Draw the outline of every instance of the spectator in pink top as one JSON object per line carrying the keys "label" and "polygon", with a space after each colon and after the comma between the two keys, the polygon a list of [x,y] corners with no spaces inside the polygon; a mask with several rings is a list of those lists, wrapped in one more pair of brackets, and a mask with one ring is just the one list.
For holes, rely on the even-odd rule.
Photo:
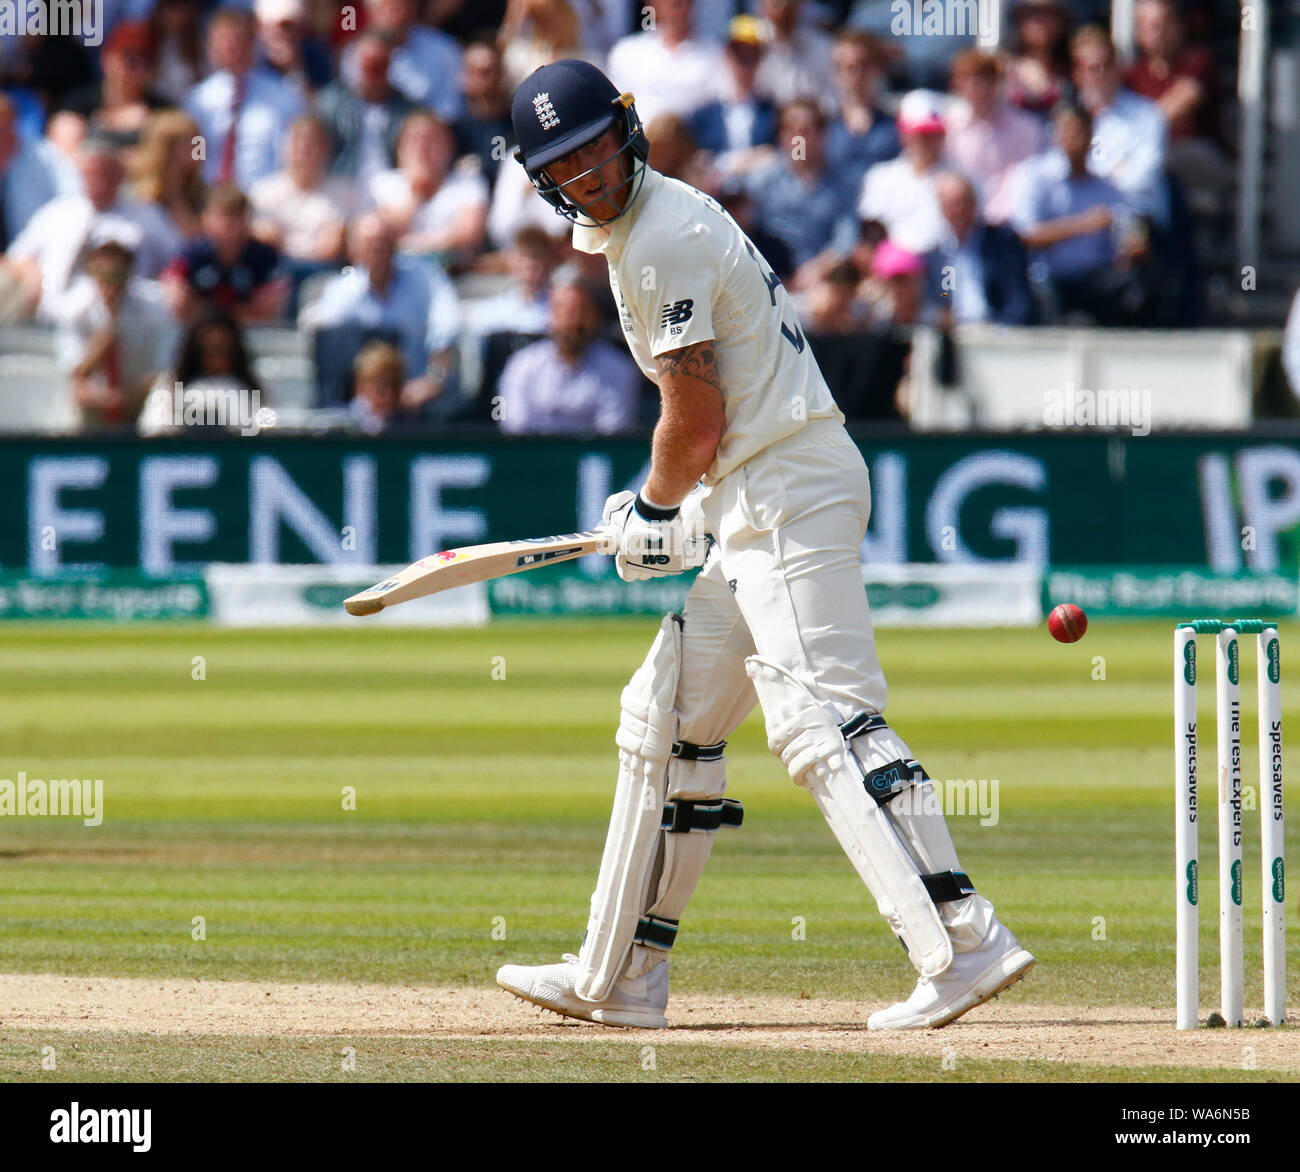
{"label": "spectator in pink top", "polygon": [[1048,143],[1039,119],[1008,104],[1000,95],[1001,65],[994,55],[971,49],[956,56],[951,69],[951,90],[960,99],[949,112],[946,121],[948,159],[973,182],[982,204],[985,218],[992,223],[1002,223],[1011,214],[1011,172],[1017,164],[1047,148]]}

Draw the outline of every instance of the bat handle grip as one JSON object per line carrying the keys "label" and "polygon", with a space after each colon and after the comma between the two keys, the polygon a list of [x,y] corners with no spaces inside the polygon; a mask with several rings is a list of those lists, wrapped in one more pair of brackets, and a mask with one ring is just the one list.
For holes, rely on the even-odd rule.
{"label": "bat handle grip", "polygon": [[595,553],[612,556],[618,552],[618,537],[616,532],[612,529],[604,527],[598,527],[592,531],[597,535],[599,542]]}
{"label": "bat handle grip", "polygon": [[[685,569],[700,568],[706,559],[712,540],[706,533],[698,536],[685,536],[683,549]],[[599,542],[595,553],[612,556],[618,552],[618,535],[613,529],[598,527],[592,531],[598,536]]]}
{"label": "bat handle grip", "polygon": [[709,536],[702,534],[696,537],[688,536],[684,539],[684,564],[686,569],[698,568],[703,566],[712,543]]}

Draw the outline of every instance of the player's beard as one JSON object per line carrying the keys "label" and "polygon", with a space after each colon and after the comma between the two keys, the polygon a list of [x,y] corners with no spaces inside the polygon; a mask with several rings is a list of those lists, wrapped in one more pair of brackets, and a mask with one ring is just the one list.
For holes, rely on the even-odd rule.
{"label": "player's beard", "polygon": [[[634,174],[623,154],[601,166],[600,177],[604,191],[588,196],[572,195],[562,189],[565,198],[579,209],[580,214],[602,225],[620,216],[629,197]],[[620,178],[612,183],[607,180],[603,170],[611,165],[617,166]]]}

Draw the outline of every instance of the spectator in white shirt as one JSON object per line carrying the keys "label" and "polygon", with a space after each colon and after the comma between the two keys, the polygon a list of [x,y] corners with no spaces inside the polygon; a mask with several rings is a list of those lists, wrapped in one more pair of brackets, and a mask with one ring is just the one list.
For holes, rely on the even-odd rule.
{"label": "spectator in white shirt", "polygon": [[886,226],[889,238],[908,252],[920,255],[938,247],[945,229],[935,184],[944,150],[945,126],[943,106],[939,96],[929,91],[916,90],[905,96],[899,108],[898,123],[903,153],[897,158],[874,165],[866,173],[858,208],[859,217],[864,220],[878,220]]}
{"label": "spectator in white shirt", "polygon": [[1169,220],[1169,199],[1164,170],[1169,125],[1159,105],[1123,87],[1115,47],[1105,31],[1093,25],[1081,29],[1071,40],[1072,71],[1080,102],[1093,114],[1093,147],[1089,159],[1089,170],[1108,180],[1124,194],[1139,213],[1149,216],[1157,225],[1166,226]]}
{"label": "spectator in white shirt", "polygon": [[254,33],[251,15],[238,9],[221,9],[213,16],[208,27],[208,55],[213,72],[190,93],[185,107],[199,126],[206,148],[205,179],[212,184],[235,182],[244,190],[276,170],[280,150],[290,122],[307,107],[303,91],[264,67],[254,65]]}
{"label": "spectator in white shirt", "polygon": [[946,150],[949,161],[973,182],[986,219],[995,225],[1006,220],[1012,212],[1013,185],[1009,178],[1018,164],[1047,148],[1048,142],[1040,119],[1009,104],[999,94],[1002,67],[997,56],[977,50],[963,51],[953,61],[950,86],[959,99],[946,115]]}
{"label": "spectator in white shirt", "polygon": [[341,254],[349,211],[348,188],[338,180],[328,178],[329,133],[321,118],[304,114],[291,125],[286,145],[284,169],[254,184],[249,197],[253,213],[252,234],[276,249],[289,260],[321,264],[335,261]]}
{"label": "spectator in white shirt", "polygon": [[441,395],[450,385],[461,314],[454,286],[437,265],[426,258],[396,257],[394,230],[376,213],[366,213],[353,222],[348,236],[351,269],[328,282],[317,302],[300,313],[299,326],[306,329],[350,324],[398,331],[408,380],[402,391],[402,407],[416,412]]}
{"label": "spectator in white shirt", "polygon": [[[370,0],[366,3],[367,31],[381,34],[393,47],[388,77],[392,85],[414,103],[432,108],[444,119],[452,121],[459,115],[461,107],[458,83],[461,63],[461,51],[455,39],[443,32],[417,22],[417,10],[414,0]],[[350,81],[356,76],[355,47],[350,45],[342,54],[341,74]]]}
{"label": "spectator in white shirt", "polygon": [[676,113],[685,117],[718,97],[720,80],[725,76],[725,65],[720,51],[716,46],[692,39],[692,0],[647,0],[647,7],[654,9],[654,27],[621,39],[609,53],[607,73],[616,86],[635,95],[638,113],[646,125],[661,112]]}
{"label": "spectator in white shirt", "polygon": [[570,236],[572,224],[538,194],[524,170],[516,165],[500,167],[493,189],[487,224],[488,237],[493,248],[503,250],[508,248],[521,229],[528,226],[538,227],[557,241]]}
{"label": "spectator in white shirt", "polygon": [[155,382],[137,421],[137,432],[143,436],[162,436],[185,431],[191,434],[235,433],[250,435],[258,428],[262,386],[253,367],[239,322],[223,310],[208,309],[187,329],[177,345],[175,362]]}
{"label": "spectator in white shirt", "polygon": [[596,296],[579,278],[560,283],[552,292],[550,337],[516,352],[505,365],[498,386],[498,420],[505,434],[611,434],[629,430],[636,426],[640,373],[623,351],[598,336],[599,318]]}
{"label": "spectator in white shirt", "polygon": [[87,254],[84,273],[75,278],[60,307],[57,346],[60,365],[69,378],[74,399],[81,412],[84,429],[133,424],[156,378],[171,365],[177,339],[177,326],[165,307],[158,283],[130,275],[134,258],[129,248],[113,240],[94,246]]}
{"label": "spectator in white shirt", "polygon": [[818,29],[801,24],[800,18],[803,0],[763,0],[761,11],[773,33],[757,77],[757,91],[778,106],[785,106],[798,98],[815,97],[828,114],[834,111],[836,103],[833,88],[832,39]]}
{"label": "spectator in white shirt", "polygon": [[447,260],[466,261],[482,247],[489,205],[489,190],[473,161],[464,169],[452,169],[455,152],[455,132],[432,112],[422,110],[411,113],[404,122],[397,146],[397,168],[374,175],[367,187],[368,201],[398,233],[399,248],[406,253],[434,253]]}
{"label": "spectator in white shirt", "polygon": [[142,203],[121,192],[123,169],[120,157],[108,144],[89,138],[82,145],[79,158],[84,194],[56,197],[35,213],[6,255],[20,270],[29,290],[30,303],[43,320],[56,320],[58,306],[89,245],[112,239],[126,245],[133,253],[136,274],[155,278],[174,256],[176,241],[175,230],[156,205]]}
{"label": "spectator in white shirt", "polygon": [[546,332],[550,317],[550,279],[556,267],[556,242],[537,226],[525,226],[517,235],[508,255],[510,286],[495,296],[482,299],[466,307],[467,326],[480,338],[496,332],[514,332],[526,334],[541,334]]}

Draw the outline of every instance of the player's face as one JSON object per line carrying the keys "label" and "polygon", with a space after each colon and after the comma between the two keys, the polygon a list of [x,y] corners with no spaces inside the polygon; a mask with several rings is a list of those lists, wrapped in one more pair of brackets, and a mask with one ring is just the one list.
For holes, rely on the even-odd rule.
{"label": "player's face", "polygon": [[616,128],[612,128],[600,137],[544,168],[567,201],[583,209],[587,216],[599,223],[603,223],[620,215],[628,190],[625,184],[629,171],[625,153],[619,153],[620,143]]}

